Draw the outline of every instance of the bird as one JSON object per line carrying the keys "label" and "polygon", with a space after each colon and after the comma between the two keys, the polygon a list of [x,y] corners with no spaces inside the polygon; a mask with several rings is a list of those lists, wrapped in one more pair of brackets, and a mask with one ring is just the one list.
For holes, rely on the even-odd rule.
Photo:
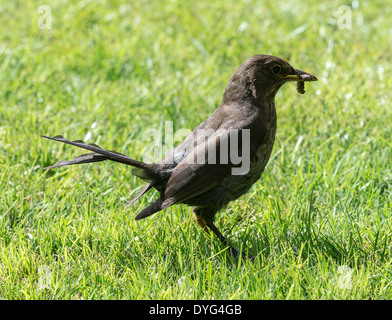
{"label": "bird", "polygon": [[53,137],[41,136],[45,138],[91,151],[70,160],[63,160],[44,169],[51,169],[65,166],[109,160],[121,163],[132,167],[132,173],[146,183],[127,204],[128,207],[152,189],[156,189],[159,194],[156,200],[137,214],[134,220],[141,220],[176,204],[184,204],[192,207],[197,222],[207,234],[211,230],[220,240],[236,256],[238,252],[218,229],[214,223],[214,219],[217,213],[249,190],[254,183],[259,180],[269,160],[274,145],[277,126],[275,99],[276,93],[285,83],[295,81],[299,93],[304,94],[304,82],[318,80],[314,75],[293,67],[285,60],[271,55],[257,54],[246,59],[238,68],[230,79],[219,106],[212,115],[198,126],[177,146],[158,162],[148,163],[136,160],[118,152],[106,150],[95,144],[89,144],[79,140],[71,141],[59,135]]}

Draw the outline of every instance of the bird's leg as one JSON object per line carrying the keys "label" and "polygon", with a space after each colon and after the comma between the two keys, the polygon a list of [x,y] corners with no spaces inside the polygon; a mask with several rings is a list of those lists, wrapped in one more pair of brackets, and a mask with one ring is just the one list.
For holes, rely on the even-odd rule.
{"label": "bird's leg", "polygon": [[197,222],[206,233],[209,234],[209,230],[208,227],[204,221],[201,217],[195,214],[196,220]]}
{"label": "bird's leg", "polygon": [[229,244],[227,240],[223,235],[217,228],[213,223],[212,221],[210,221],[205,222],[205,223],[212,232],[226,245],[229,246],[230,249],[232,253],[236,256],[238,255],[238,251],[230,244]]}
{"label": "bird's leg", "polygon": [[223,235],[217,228],[210,219],[204,219],[201,215],[201,210],[198,208],[194,208],[193,211],[194,214],[198,223],[207,234],[209,234],[209,230],[211,230],[225,245],[229,246],[230,249],[232,253],[236,256],[238,255],[238,251],[233,247],[229,244],[227,240]]}

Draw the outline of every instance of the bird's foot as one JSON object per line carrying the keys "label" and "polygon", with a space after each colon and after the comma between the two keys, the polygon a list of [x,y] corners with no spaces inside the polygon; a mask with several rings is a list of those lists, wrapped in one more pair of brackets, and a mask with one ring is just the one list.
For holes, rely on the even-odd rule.
{"label": "bird's foot", "polygon": [[229,245],[229,249],[235,258],[236,257],[237,257],[239,253],[238,250],[233,247],[234,246]]}
{"label": "bird's foot", "polygon": [[[229,249],[232,254],[234,257],[238,257],[239,255],[239,251],[233,247],[234,246],[229,245]],[[246,252],[241,251],[241,257],[244,259],[248,259],[253,260],[254,258],[253,256],[245,253]]]}

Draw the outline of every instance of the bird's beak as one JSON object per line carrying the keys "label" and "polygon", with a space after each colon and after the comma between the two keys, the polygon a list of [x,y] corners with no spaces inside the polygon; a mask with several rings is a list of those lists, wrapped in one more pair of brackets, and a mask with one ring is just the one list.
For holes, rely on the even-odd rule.
{"label": "bird's beak", "polygon": [[318,81],[318,79],[313,75],[301,70],[297,69],[294,70],[296,71],[292,74],[291,74],[281,77],[282,79],[286,79],[286,81]]}

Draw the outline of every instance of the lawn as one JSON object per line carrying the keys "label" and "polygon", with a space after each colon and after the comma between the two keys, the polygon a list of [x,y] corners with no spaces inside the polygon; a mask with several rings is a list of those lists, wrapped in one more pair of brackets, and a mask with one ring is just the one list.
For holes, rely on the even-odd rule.
{"label": "lawn", "polygon": [[[392,66],[392,31],[391,27],[392,7],[383,1],[340,2],[300,1],[119,1],[0,1],[0,124],[0,299],[392,299],[392,131]],[[130,207],[124,206],[143,184],[126,165],[107,162],[47,170],[42,168],[83,153],[80,149],[43,139],[41,135],[62,135],[72,140],[81,139],[141,160],[152,156],[150,132],[160,133],[163,143],[171,125],[174,133],[181,129],[193,129],[219,106],[224,90],[232,74],[247,57],[260,53],[271,54],[288,60],[293,66],[316,75],[320,81],[307,84],[305,95],[298,95],[293,83],[285,85],[276,96],[278,127],[274,150],[263,176],[248,192],[217,215],[216,224],[237,248],[252,255],[255,259],[234,258],[218,239],[203,232],[195,222],[191,209],[184,205],[173,206],[147,219],[135,222],[134,217],[158,195],[150,192]]]}

